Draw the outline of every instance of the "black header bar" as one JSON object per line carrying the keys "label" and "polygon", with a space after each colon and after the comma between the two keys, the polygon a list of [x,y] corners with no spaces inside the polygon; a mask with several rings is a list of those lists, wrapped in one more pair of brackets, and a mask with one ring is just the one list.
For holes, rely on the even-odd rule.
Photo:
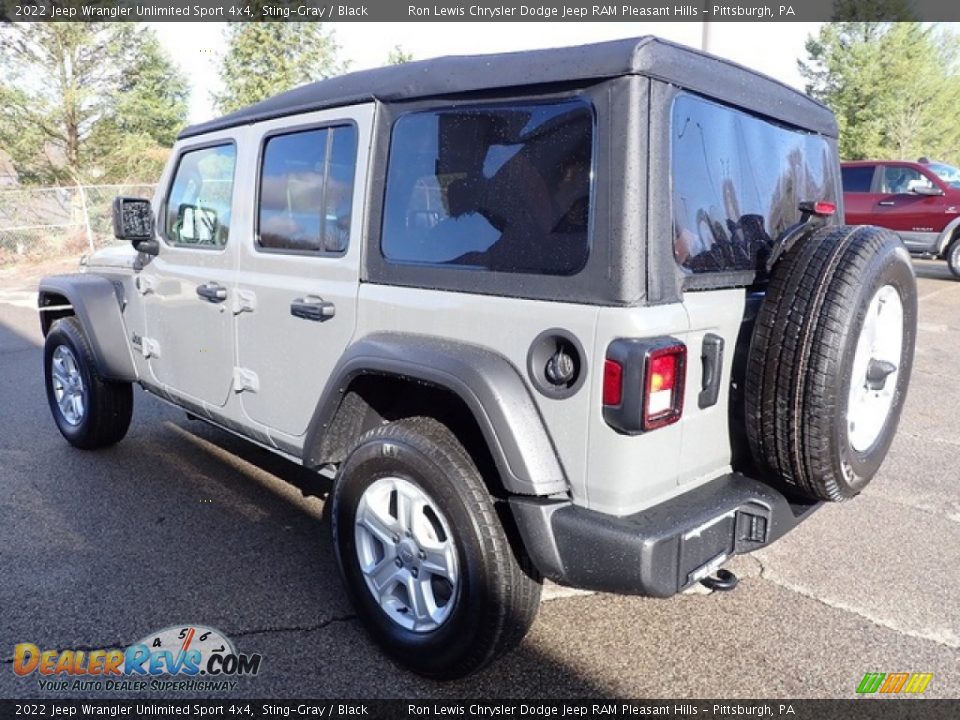
{"label": "black header bar", "polygon": [[206,700],[87,700],[65,699],[16,701],[0,699],[0,718],[62,718],[82,720],[109,718],[233,718],[258,720],[262,718],[388,718],[395,720],[418,718],[429,720],[459,718],[588,720],[620,718],[687,720],[732,720],[776,718],[786,720],[905,720],[922,717],[926,720],[953,720],[960,715],[960,700],[934,700],[918,698],[827,700],[617,700],[609,699],[561,701],[551,700],[496,701],[486,700],[294,700],[228,699]]}
{"label": "black header bar", "polygon": [[7,21],[69,21],[76,22],[109,21],[229,22],[280,21],[355,22],[371,21],[418,22],[441,21],[545,21],[572,22],[625,21],[648,22],[666,21],[719,22],[883,21],[911,20],[926,21],[960,21],[960,3],[941,0],[781,0],[775,2],[744,0],[733,2],[722,0],[668,2],[664,0],[621,0],[614,2],[571,0],[129,0],[0,0],[0,19]]}

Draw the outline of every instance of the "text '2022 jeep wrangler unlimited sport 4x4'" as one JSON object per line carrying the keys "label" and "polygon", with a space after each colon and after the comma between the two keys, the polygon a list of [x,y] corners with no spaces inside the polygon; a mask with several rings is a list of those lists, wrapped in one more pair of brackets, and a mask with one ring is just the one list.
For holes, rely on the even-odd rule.
{"label": "text '2022 jeep wrangler unlimited sport 4x4'", "polygon": [[117,198],[115,232],[135,247],[95,253],[82,274],[48,277],[39,286],[48,397],[58,428],[78,448],[97,448],[122,439],[131,418],[132,384],[309,468],[336,470],[331,509],[335,551],[345,586],[371,634],[391,656],[420,673],[446,679],[474,671],[521,640],[537,613],[541,576],[584,588],[667,597],[708,576],[730,557],[775,541],[824,501],[852,498],[871,480],[889,448],[905,397],[914,348],[917,306],[914,274],[901,240],[885,229],[836,225],[841,199],[834,116],[822,105],[759,74],[671,43],[645,38],[582,47],[479,57],[445,58],[350,74],[299,88],[181,133],[153,201]]}

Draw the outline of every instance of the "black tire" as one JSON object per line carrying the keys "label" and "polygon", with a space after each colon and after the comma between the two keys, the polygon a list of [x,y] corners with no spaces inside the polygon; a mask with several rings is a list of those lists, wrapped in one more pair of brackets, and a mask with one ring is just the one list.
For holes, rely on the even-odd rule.
{"label": "black tire", "polygon": [[[75,316],[58,319],[50,329],[44,344],[44,373],[47,397],[53,417],[59,430],[69,443],[75,447],[88,450],[114,445],[125,436],[131,422],[133,405],[132,384],[125,382],[113,382],[102,379],[97,370],[94,357],[82,326]],[[70,422],[58,403],[55,392],[52,364],[55,353],[60,346],[65,347],[75,360],[81,383],[84,411],[75,423]]]}
{"label": "black tire", "polygon": [[945,257],[948,268],[955,278],[960,279],[960,235],[951,242],[945,253]]}
{"label": "black tire", "polygon": [[[917,315],[916,281],[908,252],[894,232],[871,226],[835,226],[824,228],[790,250],[775,267],[754,327],[745,384],[746,430],[753,458],[760,472],[810,498],[835,501],[847,500],[862,491],[880,467],[895,434],[908,386],[915,344]],[[871,445],[858,451],[851,440],[847,419],[854,358],[867,311],[877,291],[890,285],[896,290],[903,308],[903,332],[899,363],[890,407]]]}
{"label": "black tire", "polygon": [[[333,494],[331,515],[335,552],[343,581],[360,618],[371,635],[392,659],[413,671],[435,679],[454,679],[476,671],[521,642],[537,615],[541,590],[540,581],[521,548],[514,553],[478,470],[462,445],[448,428],[433,418],[417,417],[392,422],[376,428],[363,435],[343,465]],[[432,630],[418,632],[402,627],[383,610],[364,579],[358,554],[355,525],[361,497],[376,480],[396,477],[408,481],[426,494],[448,521],[459,567],[459,584],[447,602],[455,602],[445,620]]]}

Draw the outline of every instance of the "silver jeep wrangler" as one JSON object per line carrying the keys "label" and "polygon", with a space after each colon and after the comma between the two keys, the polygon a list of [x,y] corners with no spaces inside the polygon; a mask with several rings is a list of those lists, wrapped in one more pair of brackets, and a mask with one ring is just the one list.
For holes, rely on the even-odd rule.
{"label": "silver jeep wrangler", "polygon": [[344,584],[372,637],[397,661],[428,677],[451,678],[471,673],[521,641],[536,616],[542,577],[581,588],[666,597],[713,575],[729,557],[772,543],[825,502],[853,498],[871,480],[891,445],[907,391],[916,333],[916,284],[908,253],[897,236],[881,228],[843,226],[835,118],[826,107],[758,73],[677,45],[649,37],[582,47],[477,57],[450,57],[355,73],[305,86],[181,133],[153,201],[118,197],[114,207],[115,234],[133,245],[96,252],[80,274],[46,277],[39,292],[47,394],[56,425],[71,444],[89,450],[119,442],[130,424],[134,384],[189,413],[305,466],[336,476],[329,503],[335,551]]}

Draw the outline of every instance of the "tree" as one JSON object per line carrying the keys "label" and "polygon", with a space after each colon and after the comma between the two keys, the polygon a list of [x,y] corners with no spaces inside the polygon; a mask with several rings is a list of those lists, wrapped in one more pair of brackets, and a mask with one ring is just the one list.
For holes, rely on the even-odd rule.
{"label": "tree", "polygon": [[188,84],[162,51],[152,31],[139,23],[7,23],[0,27],[0,143],[8,151],[22,180],[38,182],[70,181],[108,178],[101,162],[108,155],[115,156],[122,139],[132,135],[143,135],[138,147],[143,151],[146,140],[154,146],[169,146],[187,116]]}
{"label": "tree", "polygon": [[150,33],[140,40],[139,50],[122,79],[112,121],[117,131],[122,134],[139,134],[149,136],[158,146],[171,147],[187,116],[190,91],[189,84],[164,53],[155,35]]}
{"label": "tree", "polygon": [[391,65],[398,65],[413,61],[414,57],[412,53],[405,50],[402,46],[398,44],[391,49],[388,55],[387,63]]}
{"label": "tree", "polygon": [[149,33],[144,36],[140,43],[139,51],[124,74],[112,108],[91,136],[91,143],[96,149],[100,182],[134,182],[159,178],[162,172],[171,148],[188,115],[189,85],[181,73],[165,55],[155,35]]}
{"label": "tree", "polygon": [[823,24],[818,36],[807,40],[808,61],[799,63],[800,72],[807,81],[807,92],[830,107],[836,114],[840,131],[839,151],[843,159],[913,159],[922,154],[946,160],[960,160],[960,126],[952,119],[960,97],[960,77],[957,73],[955,38],[938,26],[911,22],[883,23],[841,22]]}
{"label": "tree", "polygon": [[228,113],[296,86],[342,73],[347,66],[336,58],[339,50],[333,31],[326,31],[321,23],[298,22],[229,23],[226,33],[227,50],[221,61],[220,76],[223,86],[222,93],[214,93],[213,98],[219,112]]}
{"label": "tree", "polygon": [[873,21],[873,23],[864,22],[859,24],[875,24],[879,22],[898,22],[919,20],[911,5],[911,0],[833,0],[833,18],[837,21]]}

